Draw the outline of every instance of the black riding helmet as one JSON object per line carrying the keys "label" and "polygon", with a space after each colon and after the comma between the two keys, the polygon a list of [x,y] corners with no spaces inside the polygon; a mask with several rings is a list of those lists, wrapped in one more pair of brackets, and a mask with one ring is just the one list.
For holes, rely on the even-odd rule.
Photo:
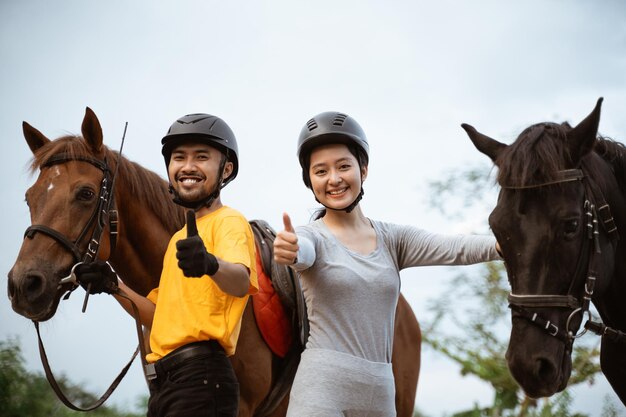
{"label": "black riding helmet", "polygon": [[[222,188],[236,177],[238,172],[238,146],[234,133],[226,123],[218,117],[212,115],[200,113],[186,115],[180,118],[171,125],[167,133],[161,140],[162,146],[162,151],[167,169],[168,169],[173,149],[177,146],[184,142],[193,141],[206,144],[217,149],[225,155],[227,160],[233,163],[233,170],[230,176],[220,184],[216,184],[216,189],[206,201],[198,202],[182,202],[170,185],[170,189],[175,196],[174,201],[186,207],[192,208],[196,208],[203,205],[209,205],[219,194],[220,189]],[[224,162],[220,167],[220,173],[223,171]]]}
{"label": "black riding helmet", "polygon": [[[343,113],[337,112],[325,112],[317,115],[310,119],[302,129],[299,136],[297,154],[302,170],[303,181],[308,188],[312,188],[309,173],[310,156],[312,149],[318,146],[337,143],[346,144],[351,151],[356,157],[360,166],[367,166],[369,161],[369,146],[365,133],[359,124],[351,117]],[[343,210],[349,212],[354,209],[362,197],[363,193],[363,188],[361,185],[361,192],[355,201]]]}
{"label": "black riding helmet", "polygon": [[190,139],[207,144],[221,151],[233,165],[233,171],[223,184],[223,186],[234,179],[238,172],[238,146],[234,133],[226,123],[221,118],[208,114],[198,113],[184,116],[173,123],[170,127],[166,135],[161,140],[162,146],[162,153],[165,159],[166,168],[168,167],[172,151],[176,146],[185,141]]}

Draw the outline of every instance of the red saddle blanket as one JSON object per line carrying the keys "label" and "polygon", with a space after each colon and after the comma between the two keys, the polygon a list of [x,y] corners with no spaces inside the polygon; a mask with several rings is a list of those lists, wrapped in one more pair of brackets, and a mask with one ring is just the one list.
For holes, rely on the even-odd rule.
{"label": "red saddle blanket", "polygon": [[252,296],[253,308],[259,330],[266,343],[274,354],[282,358],[287,354],[292,343],[293,337],[293,331],[284,308],[268,276],[265,272],[258,251],[256,252],[256,261],[259,289],[258,293]]}

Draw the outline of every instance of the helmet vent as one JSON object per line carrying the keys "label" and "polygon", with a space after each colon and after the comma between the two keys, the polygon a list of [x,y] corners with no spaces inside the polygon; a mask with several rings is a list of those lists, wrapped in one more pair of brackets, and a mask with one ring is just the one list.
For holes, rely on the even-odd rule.
{"label": "helmet vent", "polygon": [[346,114],[338,113],[337,113],[332,122],[333,125],[342,127],[345,121],[348,116]]}
{"label": "helmet vent", "polygon": [[[214,116],[212,116],[204,114],[190,114],[176,121],[180,124],[194,124],[210,118]],[[214,122],[217,121],[217,117],[216,119],[211,125],[211,126],[216,123]]]}
{"label": "helmet vent", "polygon": [[317,123],[314,118],[311,118],[307,123],[307,127],[310,132],[318,127]]}

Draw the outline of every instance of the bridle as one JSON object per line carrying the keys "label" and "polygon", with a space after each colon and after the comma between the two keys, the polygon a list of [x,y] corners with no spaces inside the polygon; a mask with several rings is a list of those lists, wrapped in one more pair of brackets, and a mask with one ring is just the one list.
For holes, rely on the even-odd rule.
{"label": "bridle", "polygon": [[[98,255],[104,232],[108,225],[110,249],[109,257],[114,253],[116,245],[118,232],[118,213],[115,207],[114,196],[114,185],[120,163],[127,125],[126,123],[115,170],[113,175],[105,157],[102,161],[91,157],[73,156],[66,153],[55,154],[42,164],[42,168],[73,161],[87,162],[101,170],[103,174],[97,204],[87,222],[76,239],[72,240],[56,230],[44,225],[38,224],[28,226],[23,237],[31,239],[39,232],[52,238],[73,255],[74,264],[68,276],[60,280],[58,290],[68,283],[73,284],[63,299],[67,299],[79,285],[73,270],[82,263],[91,263],[97,260]],[[127,363],[103,395],[91,405],[86,407],[79,407],[74,404],[66,397],[51,370],[40,333],[38,321],[34,321],[38,338],[39,350],[46,377],[59,400],[72,409],[78,411],[91,411],[101,406],[110,396],[117,387],[129,369],[138,353],[141,352],[142,363],[145,370],[145,362],[146,350],[143,344],[143,335],[137,306],[119,287],[116,294],[129,302],[133,310],[139,345]],[[91,235],[87,243],[83,254],[80,249],[88,232],[93,228]],[[91,290],[88,286],[83,305],[83,313]]]}
{"label": "bridle", "polygon": [[[114,179],[105,157],[103,161],[88,157],[78,157],[63,153],[54,155],[42,164],[42,168],[73,161],[80,161],[88,163],[103,171],[103,178],[101,182],[97,204],[89,219],[76,239],[72,240],[56,230],[41,224],[35,224],[28,227],[23,237],[31,239],[39,232],[54,239],[74,257],[74,268],[79,262],[90,263],[96,260],[103,234],[107,224],[109,229],[110,254],[114,252],[116,244],[118,231],[118,213],[114,207],[113,184]],[[93,228],[85,250],[81,255],[81,248],[88,231]],[[60,285],[72,281],[68,279],[62,279]],[[74,281],[72,291],[79,285]]]}
{"label": "bridle", "polygon": [[[555,179],[541,184],[516,186],[502,186],[503,189],[519,190],[524,189],[532,189],[569,182],[581,182],[584,188],[584,201],[583,206],[585,222],[581,247],[574,275],[566,295],[554,294],[516,294],[512,292],[508,295],[509,306],[513,311],[541,328],[550,335],[563,341],[569,353],[575,340],[591,329],[594,333],[605,335],[611,332],[623,333],[593,321],[590,306],[597,278],[597,271],[601,270],[599,263],[601,251],[599,238],[601,225],[615,248],[619,235],[610,208],[597,184],[581,169],[568,169],[559,171]],[[565,328],[559,328],[558,325],[542,317],[537,313],[530,310],[537,308],[570,308],[571,312],[566,321]],[[589,317],[580,334],[570,328],[573,319],[577,314]],[[583,284],[582,295],[577,289]]]}

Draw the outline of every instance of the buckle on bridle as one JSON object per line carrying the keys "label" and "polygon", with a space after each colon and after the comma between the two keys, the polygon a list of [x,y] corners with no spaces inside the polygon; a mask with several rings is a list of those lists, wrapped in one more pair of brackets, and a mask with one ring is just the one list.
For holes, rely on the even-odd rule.
{"label": "buckle on bridle", "polygon": [[[549,321],[547,321],[545,328],[546,331],[552,336],[556,337],[558,333],[559,329],[557,326]],[[552,332],[550,329],[551,327],[553,330]]]}

